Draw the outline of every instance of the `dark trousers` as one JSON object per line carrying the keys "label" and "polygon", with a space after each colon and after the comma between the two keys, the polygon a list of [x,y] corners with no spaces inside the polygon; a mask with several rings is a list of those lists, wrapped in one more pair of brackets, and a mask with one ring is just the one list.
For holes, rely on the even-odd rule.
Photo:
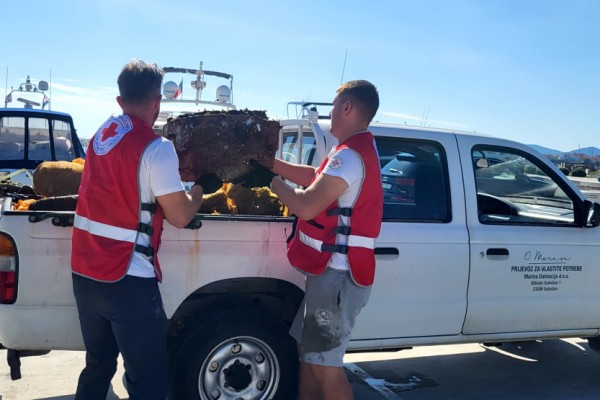
{"label": "dark trousers", "polygon": [[112,379],[116,371],[118,354],[121,353],[124,361],[127,389],[130,400],[165,400],[167,390],[167,362],[166,339],[167,321],[156,279],[125,276],[122,280],[112,283],[104,283],[73,274],[73,287],[78,309],[81,328],[86,349],[86,365],[79,378],[75,400],[105,400]]}

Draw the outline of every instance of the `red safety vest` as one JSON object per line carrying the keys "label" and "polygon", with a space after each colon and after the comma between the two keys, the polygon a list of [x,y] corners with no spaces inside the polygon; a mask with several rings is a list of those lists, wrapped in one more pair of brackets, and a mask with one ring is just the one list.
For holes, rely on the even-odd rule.
{"label": "red safety vest", "polygon": [[[99,281],[110,282],[118,281],[126,275],[134,252],[139,252],[151,257],[157,279],[161,282],[162,276],[157,255],[161,237],[164,213],[158,203],[150,204],[142,204],[140,200],[138,176],[143,152],[150,143],[159,138],[146,123],[134,117],[123,115],[110,117],[96,133],[90,142],[86,156],[86,163],[81,180],[73,230],[71,264],[73,272]],[[151,248],[136,244],[137,238],[141,231],[149,235]],[[152,212],[151,224],[140,224],[140,215],[143,210]]]}
{"label": "red safety vest", "polygon": [[[356,204],[351,208],[341,208],[336,200],[315,218],[309,221],[299,220],[297,226],[288,246],[288,259],[293,266],[310,275],[318,275],[324,272],[333,251],[347,254],[352,278],[357,285],[364,286],[369,286],[373,284],[375,269],[374,242],[380,231],[383,211],[383,198],[379,160],[374,141],[373,135],[369,132],[364,132],[352,136],[336,147],[336,149],[349,148],[357,152],[362,159],[365,175]],[[336,235],[344,235],[348,237],[347,245],[342,246],[336,243]],[[322,172],[328,161],[327,156],[316,172],[314,179]],[[348,226],[341,226],[340,214],[348,217]]]}

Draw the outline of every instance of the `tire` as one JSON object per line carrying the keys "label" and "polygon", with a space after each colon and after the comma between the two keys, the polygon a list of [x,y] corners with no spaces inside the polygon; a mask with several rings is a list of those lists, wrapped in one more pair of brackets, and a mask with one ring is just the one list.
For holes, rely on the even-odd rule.
{"label": "tire", "polygon": [[261,309],[253,308],[245,308],[223,312],[198,321],[171,350],[170,375],[170,400],[226,400],[230,399],[259,400],[287,400],[296,398],[298,383],[298,356],[295,342],[289,334],[287,324]]}

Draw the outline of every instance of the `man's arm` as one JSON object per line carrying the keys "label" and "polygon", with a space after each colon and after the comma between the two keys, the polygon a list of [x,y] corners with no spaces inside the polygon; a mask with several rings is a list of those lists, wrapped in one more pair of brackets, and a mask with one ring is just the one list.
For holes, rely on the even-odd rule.
{"label": "man's arm", "polygon": [[198,211],[202,202],[203,188],[199,185],[194,185],[187,194],[185,191],[178,191],[164,195],[156,196],[156,200],[160,205],[164,211],[165,217],[170,224],[177,228],[183,228],[192,220]]}
{"label": "man's arm", "polygon": [[155,198],[163,210],[167,221],[176,228],[183,228],[192,220],[199,209],[201,204],[204,187],[200,185],[195,185],[186,193],[183,189],[179,172],[178,173],[179,161],[172,142],[162,139],[148,146],[143,156],[144,165],[148,169],[150,190],[155,194]]}
{"label": "man's arm", "polygon": [[278,159],[275,159],[273,170],[274,173],[281,176],[286,179],[296,184],[306,187],[310,185],[311,181],[315,174],[316,170],[314,167],[303,165],[289,163]]}
{"label": "man's arm", "polygon": [[311,220],[328,207],[332,203],[337,200],[342,193],[349,187],[345,180],[339,177],[325,174],[321,174],[312,184],[305,189],[295,189],[286,184],[283,180],[278,177],[273,178],[270,186],[280,199],[289,209],[293,213],[303,220]]}

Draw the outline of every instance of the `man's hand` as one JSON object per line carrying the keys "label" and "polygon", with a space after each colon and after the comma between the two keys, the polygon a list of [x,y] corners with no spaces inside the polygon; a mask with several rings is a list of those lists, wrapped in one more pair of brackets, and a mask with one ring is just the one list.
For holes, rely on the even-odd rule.
{"label": "man's hand", "polygon": [[254,170],[233,180],[232,179],[232,183],[237,184],[241,183],[243,187],[248,188],[269,186],[272,180],[276,175],[276,174],[252,158],[249,162],[250,165]]}
{"label": "man's hand", "polygon": [[216,174],[212,173],[208,173],[203,175],[195,181],[194,185],[198,185],[202,186],[203,190],[203,194],[208,194],[213,193],[222,188],[223,182]]}

